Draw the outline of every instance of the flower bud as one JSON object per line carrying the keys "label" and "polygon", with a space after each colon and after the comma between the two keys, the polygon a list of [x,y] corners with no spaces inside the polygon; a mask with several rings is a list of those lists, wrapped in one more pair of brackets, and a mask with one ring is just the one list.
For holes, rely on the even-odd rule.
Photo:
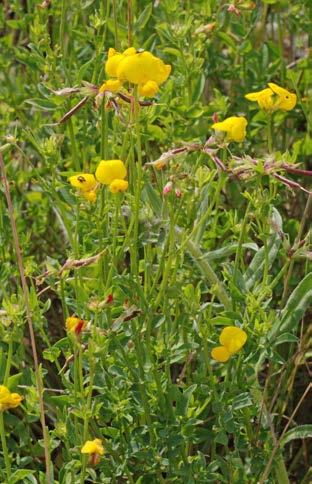
{"label": "flower bud", "polygon": [[163,195],[166,195],[172,191],[173,183],[170,181],[166,183],[166,184],[163,188]]}

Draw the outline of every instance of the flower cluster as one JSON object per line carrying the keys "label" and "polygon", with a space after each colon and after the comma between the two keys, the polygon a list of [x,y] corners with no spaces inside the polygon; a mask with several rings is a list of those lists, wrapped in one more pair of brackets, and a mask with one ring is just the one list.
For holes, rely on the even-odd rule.
{"label": "flower cluster", "polygon": [[[273,83],[269,83],[267,88],[261,91],[246,94],[245,98],[251,101],[256,101],[261,109],[271,112],[281,109],[279,110],[289,111],[295,107],[297,100],[296,94],[292,93],[285,89]],[[212,128],[218,131],[222,131],[226,133],[226,141],[243,142],[246,136],[247,121],[245,117],[236,116],[232,116],[221,122],[215,122],[212,126]]]}
{"label": "flower cluster", "polygon": [[149,97],[153,97],[157,94],[160,85],[164,83],[169,77],[171,70],[171,65],[166,65],[161,59],[146,51],[137,51],[134,47],[130,47],[122,53],[117,52],[114,48],[110,48],[108,52],[108,58],[105,67],[106,74],[113,79],[108,80],[100,87],[100,92],[108,90],[112,92],[117,92],[125,81],[138,86],[138,91],[141,96]]}
{"label": "flower cluster", "polygon": [[212,358],[219,362],[227,362],[231,355],[241,350],[247,340],[247,336],[246,332],[239,328],[234,326],[228,326],[223,329],[219,338],[221,346],[216,347],[212,349],[211,354]]}
{"label": "flower cluster", "polygon": [[96,170],[95,174],[96,178],[101,184],[108,185],[111,192],[114,193],[122,192],[126,191],[128,187],[128,183],[125,179],[127,175],[127,170],[123,161],[118,159],[114,160],[102,160],[99,164]]}
{"label": "flower cluster", "polygon": [[95,465],[99,462],[100,458],[100,456],[104,454],[104,447],[103,447],[101,439],[95,438],[97,439],[95,439],[91,441],[86,441],[82,448],[81,449],[81,453],[84,454],[88,454],[90,457],[90,464]]}
{"label": "flower cluster", "polygon": [[2,412],[6,410],[11,408],[15,408],[20,405],[21,401],[22,401],[23,397],[17,393],[11,393],[9,389],[5,386],[4,385],[0,385],[0,412]]}
{"label": "flower cluster", "polygon": [[258,103],[259,107],[264,110],[272,112],[278,110],[290,111],[295,107],[297,100],[296,94],[290,92],[274,83],[268,83],[269,87],[257,92],[251,93],[246,94],[245,96],[249,101],[253,101]]}
{"label": "flower cluster", "polygon": [[85,174],[85,173],[69,177],[70,184],[79,190],[83,197],[92,202],[96,201],[96,193],[95,189],[98,182],[102,184],[107,185],[112,193],[125,192],[128,188],[128,183],[125,179],[127,175],[127,170],[123,161],[116,159],[118,160],[101,160],[96,170],[95,176],[92,174]]}

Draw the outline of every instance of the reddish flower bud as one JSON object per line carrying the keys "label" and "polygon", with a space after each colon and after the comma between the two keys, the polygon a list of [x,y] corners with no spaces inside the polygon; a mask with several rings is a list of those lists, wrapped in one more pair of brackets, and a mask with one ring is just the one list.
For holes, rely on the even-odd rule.
{"label": "reddish flower bud", "polygon": [[217,123],[219,121],[218,114],[219,113],[214,112],[212,116],[212,119],[213,123]]}
{"label": "reddish flower bud", "polygon": [[181,190],[177,188],[176,190],[175,188],[175,194],[177,198],[181,198],[182,194],[182,191]]}
{"label": "reddish flower bud", "polygon": [[173,183],[170,181],[166,183],[166,184],[163,188],[163,195],[166,195],[172,191]]}
{"label": "reddish flower bud", "polygon": [[113,294],[109,294],[106,298],[105,302],[106,304],[110,304],[113,303],[114,297],[113,299]]}

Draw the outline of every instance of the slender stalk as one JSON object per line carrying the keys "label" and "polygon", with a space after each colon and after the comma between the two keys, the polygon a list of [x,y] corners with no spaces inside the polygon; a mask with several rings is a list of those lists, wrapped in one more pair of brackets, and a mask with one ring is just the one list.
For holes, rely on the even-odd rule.
{"label": "slender stalk", "polygon": [[141,196],[142,170],[142,157],[141,136],[139,116],[139,110],[140,108],[138,98],[138,94],[137,87],[135,87],[134,92],[134,113],[135,125],[136,137],[137,157],[136,170],[135,191],[133,213],[134,222],[133,229],[133,239],[131,255],[131,271],[133,275],[138,275],[138,265],[139,259],[138,255],[139,221],[140,198]]}
{"label": "slender stalk", "polygon": [[65,37],[66,14],[67,6],[67,0],[62,0],[61,14],[60,29],[59,37],[59,41],[63,55],[64,56],[66,52]]}
{"label": "slender stalk", "polygon": [[119,46],[118,31],[117,15],[116,4],[116,0],[112,0],[113,9],[114,27],[115,45],[115,47],[118,51]]}
{"label": "slender stalk", "polygon": [[[223,283],[221,282],[216,274],[207,260],[203,258],[203,255],[200,249],[190,240],[187,241],[186,248],[187,250],[193,258],[196,261],[202,272],[207,278],[211,286],[215,288],[216,295],[217,295],[220,301],[224,306],[226,310],[231,310],[232,305]],[[175,231],[176,237],[181,241],[182,231],[180,228],[176,226]]]}
{"label": "slender stalk", "polygon": [[132,4],[132,0],[128,0],[127,5],[127,14],[128,32],[128,46],[129,48],[132,44],[132,25],[133,21]]}
{"label": "slender stalk", "polygon": [[271,154],[273,150],[273,115],[272,113],[268,113],[267,116],[267,134],[268,152]]}
{"label": "slender stalk", "polygon": [[251,201],[249,200],[245,213],[240,232],[236,253],[234,266],[233,277],[234,284],[238,283],[237,282],[238,270],[239,263],[241,259],[243,242],[245,236],[245,232],[251,204]]}
{"label": "slender stalk", "polygon": [[42,429],[44,446],[46,475],[46,480],[47,484],[51,484],[50,463],[49,442],[49,438],[46,426],[45,418],[45,414],[43,393],[44,391],[42,378],[40,370],[32,318],[29,296],[29,292],[25,275],[22,255],[19,240],[16,223],[14,215],[14,210],[11,197],[10,190],[2,155],[0,154],[0,168],[2,173],[3,181],[9,216],[13,237],[14,244],[20,276],[22,286],[27,318],[34,364],[37,392],[39,401],[40,413],[40,418]]}
{"label": "slender stalk", "polygon": [[6,440],[4,425],[3,413],[1,410],[0,415],[0,431],[1,441],[3,453],[5,464],[7,478],[8,482],[10,481],[11,473],[11,464],[9,456],[8,451]]}
{"label": "slender stalk", "polygon": [[74,169],[78,172],[80,171],[80,164],[79,160],[77,147],[75,137],[72,119],[70,118],[69,117],[68,123],[68,127],[71,145],[72,154],[73,162]]}
{"label": "slender stalk", "polygon": [[8,348],[8,351],[6,364],[5,373],[3,381],[3,385],[7,385],[7,382],[10,375],[10,371],[11,367],[13,350],[13,334],[14,333],[10,332]]}
{"label": "slender stalk", "polygon": [[[297,237],[295,243],[300,241],[301,237],[302,237],[306,222],[308,218],[310,211],[312,207],[312,198],[311,194],[308,198],[303,215],[301,221]],[[281,307],[284,307],[285,304],[287,299],[288,293],[289,284],[293,270],[295,262],[293,258],[290,262],[287,274],[285,280],[282,298],[281,301]]]}

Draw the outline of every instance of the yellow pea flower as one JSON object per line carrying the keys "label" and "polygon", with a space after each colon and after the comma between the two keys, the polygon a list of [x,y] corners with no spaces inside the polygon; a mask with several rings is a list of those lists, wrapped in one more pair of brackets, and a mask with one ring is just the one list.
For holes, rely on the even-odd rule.
{"label": "yellow pea flower", "polygon": [[0,412],[11,408],[15,408],[20,405],[21,401],[22,401],[23,397],[17,393],[11,393],[9,389],[4,385],[0,385]]}
{"label": "yellow pea flower", "polygon": [[124,180],[127,175],[127,171],[123,161],[118,159],[116,160],[101,160],[96,170],[95,176],[98,181],[102,184],[106,185],[110,185],[115,179]]}
{"label": "yellow pea flower", "polygon": [[290,92],[274,83],[268,83],[269,87],[260,91],[246,94],[245,98],[249,100],[258,102],[259,107],[267,111],[274,111],[279,109],[288,111],[294,108],[296,104],[297,100],[296,94]]}
{"label": "yellow pea flower", "polygon": [[230,354],[236,353],[238,351],[243,347],[247,340],[247,335],[245,331],[238,327],[232,326],[226,326],[222,331],[219,340],[222,345],[227,348]]}
{"label": "yellow pea flower", "polygon": [[100,93],[107,91],[109,91],[113,93],[119,91],[122,86],[122,84],[120,80],[116,79],[109,79],[102,84],[99,90]]}
{"label": "yellow pea flower", "polygon": [[245,94],[245,98],[251,101],[255,101],[258,102],[259,107],[263,109],[268,111],[273,109],[274,103],[272,98],[273,94],[272,90],[269,88],[264,89],[264,90],[252,93]]}
{"label": "yellow pea flower", "polygon": [[95,439],[91,441],[86,441],[85,443],[81,449],[81,453],[84,454],[89,454],[90,458],[90,462],[92,465],[96,465],[99,461],[100,460],[100,456],[104,454],[104,447],[103,447],[101,439],[95,438],[97,439]]}
{"label": "yellow pea flower", "polygon": [[138,91],[141,96],[150,97],[154,97],[157,93],[159,89],[159,88],[158,84],[154,81],[148,81],[144,84],[139,85],[139,87]]}
{"label": "yellow pea flower", "polygon": [[280,109],[288,111],[293,109],[295,106],[297,101],[297,97],[296,94],[292,93],[285,89],[279,86],[274,83],[270,83],[268,84],[270,88],[278,97],[278,99],[276,103],[276,109]]}
{"label": "yellow pea flower", "polygon": [[213,129],[220,131],[227,132],[226,140],[228,141],[243,142],[246,136],[246,131],[247,121],[245,117],[238,117],[234,116],[225,119],[224,121],[215,123],[212,126]]}
{"label": "yellow pea flower", "polygon": [[67,331],[71,333],[75,333],[77,337],[86,327],[86,322],[83,320],[75,316],[71,316],[67,318],[65,323]]}
{"label": "yellow pea flower", "polygon": [[213,348],[211,352],[211,355],[213,359],[219,362],[227,362],[231,355],[225,346],[219,346],[214,348]]}
{"label": "yellow pea flower", "polygon": [[120,80],[124,80],[134,84],[144,84],[149,81],[153,81],[159,85],[166,81],[171,71],[171,65],[166,65],[161,59],[146,51],[142,52],[139,52],[134,55],[126,56],[119,62],[116,70],[117,76]]}
{"label": "yellow pea flower", "polygon": [[212,349],[211,354],[212,358],[220,362],[227,362],[231,355],[241,350],[247,340],[247,336],[246,332],[239,328],[234,326],[228,326],[223,329],[219,339],[221,346],[216,347]]}
{"label": "yellow pea flower", "polygon": [[80,173],[82,174],[72,176],[68,179],[71,185],[74,187],[78,189],[82,192],[87,192],[94,189],[95,188],[97,183],[95,178],[93,174],[92,174]]}
{"label": "yellow pea flower", "polygon": [[112,193],[125,192],[128,188],[128,181],[120,179],[115,179],[110,183],[109,188]]}

